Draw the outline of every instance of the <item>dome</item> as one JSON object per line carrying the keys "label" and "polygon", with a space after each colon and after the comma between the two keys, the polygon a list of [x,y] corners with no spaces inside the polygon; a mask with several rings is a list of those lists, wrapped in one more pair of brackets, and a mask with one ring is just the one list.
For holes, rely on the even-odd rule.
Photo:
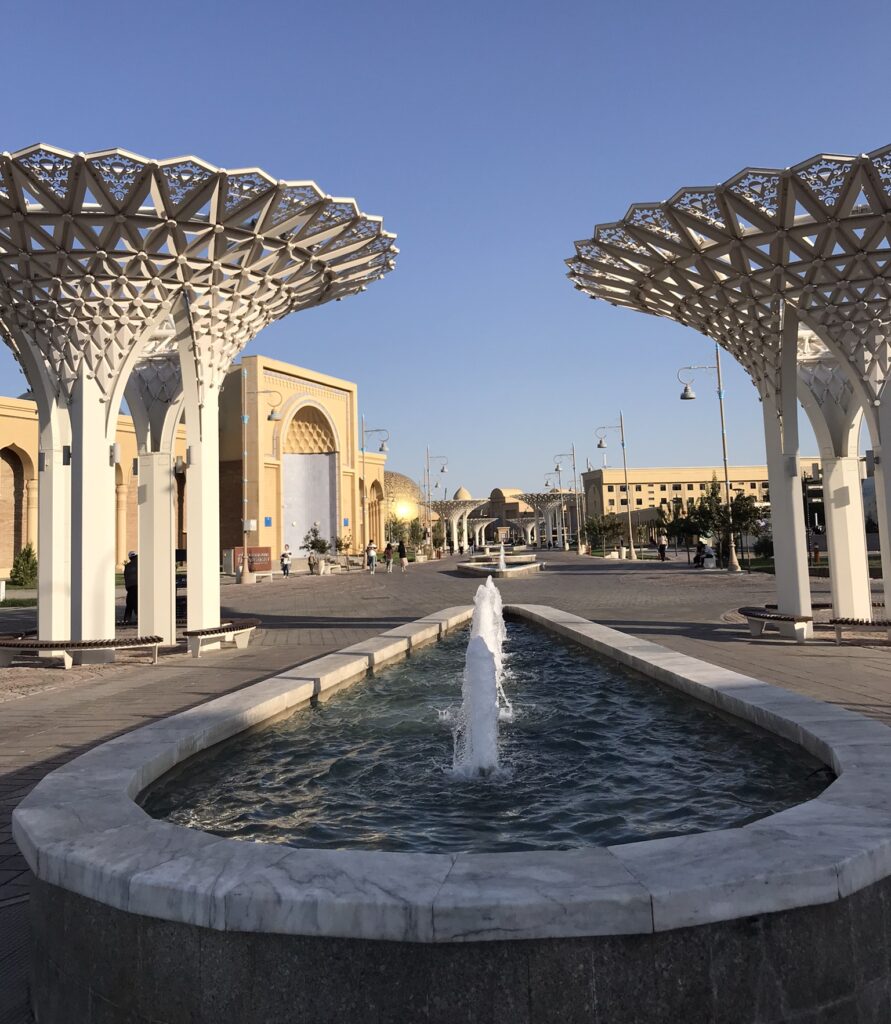
{"label": "dome", "polygon": [[422,496],[421,489],[416,481],[404,474],[392,471],[386,470],[384,474],[385,488],[386,492],[396,499],[403,497],[418,502]]}
{"label": "dome", "polygon": [[473,500],[471,494],[463,487],[459,487],[454,494],[454,500]]}

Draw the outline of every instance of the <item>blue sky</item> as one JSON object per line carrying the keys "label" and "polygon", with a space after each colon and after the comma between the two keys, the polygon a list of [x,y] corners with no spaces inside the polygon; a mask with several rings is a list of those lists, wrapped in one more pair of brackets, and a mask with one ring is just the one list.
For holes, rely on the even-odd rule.
{"label": "blue sky", "polygon": [[[711,343],[688,328],[586,299],[567,282],[563,260],[596,223],[618,219],[632,202],[665,199],[682,186],[714,184],[748,165],[787,166],[818,152],[859,153],[891,142],[886,92],[891,5],[880,2],[748,2],[533,3],[523,0],[312,4],[275,0],[263,4],[160,2],[142,5],[57,1],[5,6],[3,149],[16,150],[39,140],[80,152],[118,145],[158,159],[193,153],[226,168],[259,166],[278,178],[313,178],[330,194],[352,196],[400,236],[398,269],[359,297],[295,315],[263,331],[247,348],[357,381],[368,425],[391,430],[391,468],[420,477],[425,444],[450,458],[450,483],[483,496],[494,486],[541,487],[555,455],[574,442],[581,460],[600,465],[593,430],[625,413],[630,463],[637,465],[706,464],[721,456],[716,403],[708,377],[697,380],[698,402],[679,404],[675,372],[681,364],[710,362]],[[746,375],[726,357],[729,453],[736,464],[764,461],[760,407]],[[25,385],[6,349],[0,351],[0,393],[19,394]],[[815,451],[812,435],[804,429],[802,450]]]}

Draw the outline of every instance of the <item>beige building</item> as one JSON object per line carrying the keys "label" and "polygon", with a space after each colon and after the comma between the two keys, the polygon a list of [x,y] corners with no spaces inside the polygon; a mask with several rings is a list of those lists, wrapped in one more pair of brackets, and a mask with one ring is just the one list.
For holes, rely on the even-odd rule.
{"label": "beige building", "polygon": [[[270,546],[274,563],[285,542],[298,554],[305,533],[317,521],[321,535],[334,545],[336,537],[345,540],[354,552],[362,547],[362,507],[363,467],[355,384],[256,355],[231,368],[222,390],[220,412],[220,508],[222,549],[242,544],[242,369],[247,412],[247,518],[258,524],[248,537],[248,546]],[[15,555],[29,542],[37,549],[38,431],[36,405],[28,398],[0,398],[0,578],[8,578]],[[131,417],[122,414],[118,422],[115,509],[117,569],[121,569],[130,549],[137,549],[137,442]],[[384,488],[384,456],[375,447],[364,456],[364,474],[368,481],[368,538],[383,538],[387,509]],[[176,546],[188,547],[188,526],[185,516],[185,473],[176,472]],[[181,470],[186,457],[185,430],[180,426],[175,451]]]}
{"label": "beige building", "polygon": [[[29,542],[39,556],[37,530],[39,449],[36,404],[29,399],[0,397],[0,578],[8,578],[16,554]],[[137,548],[137,498],[138,478],[134,472],[137,444],[132,418],[121,414],[117,429],[118,460],[115,469],[115,543],[117,568],[121,570],[129,550]],[[177,546],[185,547],[184,476],[177,474]],[[180,428],[175,451],[178,456],[185,457],[185,431]]]}
{"label": "beige building", "polygon": [[[628,468],[628,486],[630,493],[626,493],[624,474],[622,467],[593,469],[582,474],[587,513],[592,516],[626,512],[630,501],[632,512],[670,508],[679,501],[686,507],[695,502],[706,493],[713,479],[717,479],[723,490],[724,472],[723,466],[677,467]],[[770,501],[766,465],[728,467],[732,492],[750,495],[760,502]],[[820,460],[802,460],[802,465]]]}
{"label": "beige building", "polygon": [[[248,535],[248,547],[270,547],[274,562],[286,542],[297,555],[306,533],[317,523],[320,535],[334,546],[338,538],[350,551],[358,551],[372,537],[380,545],[386,519],[384,480],[385,455],[378,451],[379,436],[373,437],[362,455],[356,384],[262,356],[250,356],[233,366],[225,379],[220,400],[220,462],[221,548],[235,548],[242,545],[242,506],[247,510],[243,518],[257,525]],[[367,492],[367,530],[363,530],[362,499]],[[242,470],[242,449],[247,450],[246,473]],[[242,407],[248,422],[242,425]]]}

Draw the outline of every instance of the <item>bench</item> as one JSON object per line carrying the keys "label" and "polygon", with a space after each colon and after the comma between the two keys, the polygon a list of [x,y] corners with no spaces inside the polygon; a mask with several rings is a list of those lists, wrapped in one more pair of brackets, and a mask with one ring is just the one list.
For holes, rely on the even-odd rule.
{"label": "bench", "polygon": [[761,607],[744,607],[738,609],[738,613],[746,618],[752,637],[761,637],[768,625],[775,626],[781,635],[793,639],[802,644],[807,640],[811,630],[812,616],[796,615],[789,615]]}
{"label": "bench", "polygon": [[224,621],[220,626],[194,630],[188,630],[183,633],[186,640],[189,653],[196,658],[200,658],[202,646],[209,643],[234,642],[236,648],[243,649],[247,647],[252,633],[261,623],[258,619]]}
{"label": "bench", "polygon": [[0,667],[5,667],[10,665],[14,656],[18,654],[45,652],[60,656],[65,670],[72,668],[74,654],[92,651],[107,650],[114,652],[125,649],[151,649],[153,665],[158,663],[158,648],[163,641],[162,637],[150,635],[125,639],[117,639],[85,641],[45,641],[21,638],[0,638]]}
{"label": "bench", "polygon": [[885,630],[891,642],[891,620],[883,619],[869,620],[853,618],[833,618],[828,621],[835,629],[836,644],[841,645],[843,629],[848,628],[867,631],[878,630]]}

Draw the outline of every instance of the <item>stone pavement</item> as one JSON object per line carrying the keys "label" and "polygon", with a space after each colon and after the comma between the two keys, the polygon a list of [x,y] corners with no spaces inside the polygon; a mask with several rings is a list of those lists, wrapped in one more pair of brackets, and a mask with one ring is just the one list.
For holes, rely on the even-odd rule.
{"label": "stone pavement", "polygon": [[[260,616],[265,626],[247,651],[208,652],[198,661],[181,654],[165,655],[158,666],[132,664],[66,684],[60,670],[33,669],[55,684],[53,688],[0,702],[0,1024],[23,1024],[28,1021],[26,984],[28,872],[11,839],[11,810],[46,773],[94,745],[130,729],[184,709],[448,605],[469,603],[479,582],[453,573],[457,558],[411,566],[407,574],[379,572],[373,577],[361,572],[323,577],[304,576],[246,587],[223,587],[224,614]],[[679,561],[633,563],[579,557],[571,553],[544,552],[548,570],[530,578],[498,581],[505,602],[550,604],[779,685],[861,711],[891,723],[891,660],[883,633],[868,644],[835,646],[829,629],[818,631],[818,641],[802,646],[780,639],[753,640],[732,613],[736,607],[774,600],[773,577],[758,574],[735,576],[690,570],[683,555]],[[34,620],[34,610],[0,610],[0,633],[29,626]],[[811,580],[815,599],[826,598],[828,580]]]}

